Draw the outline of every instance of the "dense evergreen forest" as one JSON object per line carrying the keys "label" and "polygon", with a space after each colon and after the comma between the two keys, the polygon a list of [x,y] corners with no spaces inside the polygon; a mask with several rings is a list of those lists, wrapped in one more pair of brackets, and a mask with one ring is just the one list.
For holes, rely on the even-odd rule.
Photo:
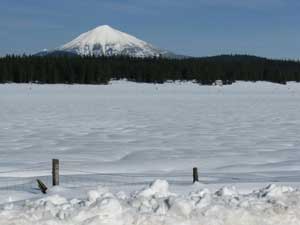
{"label": "dense evergreen forest", "polygon": [[194,80],[200,84],[209,85],[213,84],[217,80],[222,80],[224,84],[230,84],[236,80],[251,81],[269,81],[284,84],[288,81],[295,81],[300,82],[300,62],[287,60],[272,60],[253,56],[241,55],[225,55],[212,57],[198,58],[173,59],[159,58],[144,58],[116,57],[103,57],[57,56],[27,56],[7,56],[0,59],[0,83],[6,83],[10,82],[21,83],[27,83],[31,82],[42,83],[63,83],[72,84],[76,83],[85,84],[106,84],[112,79],[126,79],[137,82],[158,83],[162,83],[168,80]]}

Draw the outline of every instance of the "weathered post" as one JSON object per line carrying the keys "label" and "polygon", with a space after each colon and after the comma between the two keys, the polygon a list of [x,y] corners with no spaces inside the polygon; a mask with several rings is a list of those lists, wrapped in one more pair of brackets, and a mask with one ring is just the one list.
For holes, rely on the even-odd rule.
{"label": "weathered post", "polygon": [[53,159],[52,162],[52,176],[53,186],[55,186],[59,185],[59,160],[57,159]]}
{"label": "weathered post", "polygon": [[198,171],[197,167],[194,167],[193,170],[193,183],[198,182],[199,181],[198,176]]}
{"label": "weathered post", "polygon": [[48,188],[47,187],[41,180],[37,179],[38,186],[42,193],[46,194]]}

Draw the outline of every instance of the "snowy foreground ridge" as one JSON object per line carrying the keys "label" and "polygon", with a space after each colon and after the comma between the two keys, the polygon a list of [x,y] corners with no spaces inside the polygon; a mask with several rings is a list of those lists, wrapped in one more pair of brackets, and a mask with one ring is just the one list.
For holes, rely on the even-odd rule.
{"label": "snowy foreground ridge", "polygon": [[77,199],[68,200],[57,194],[59,190],[52,189],[50,193],[44,198],[37,200],[23,202],[15,205],[11,204],[3,206],[0,212],[0,225],[95,225],[129,225],[133,224],[140,225],[222,225],[275,225],[273,224],[289,225],[300,224],[300,190],[295,190],[289,187],[272,185],[249,194],[239,194],[235,187],[221,189],[216,192],[212,192],[198,184],[198,190],[185,195],[178,195],[169,191],[169,185],[167,181],[161,180],[157,180],[148,187],[138,192],[127,195],[123,192],[114,194],[104,187],[99,186],[96,190],[88,191],[86,199],[81,200]]}

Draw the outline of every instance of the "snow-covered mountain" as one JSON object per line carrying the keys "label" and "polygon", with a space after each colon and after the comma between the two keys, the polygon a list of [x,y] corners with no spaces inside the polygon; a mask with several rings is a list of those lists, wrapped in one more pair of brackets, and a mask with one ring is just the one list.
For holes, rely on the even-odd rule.
{"label": "snow-covered mountain", "polygon": [[174,57],[179,57],[171,52],[155,47],[152,45],[133,36],[115,29],[107,25],[103,25],[82,34],[77,37],[71,41],[65,44],[60,47],[50,51],[44,51],[39,53],[39,55],[56,54],[64,54],[62,53],[80,55],[84,56],[89,55],[101,56],[124,55],[136,57],[151,57],[155,56]]}

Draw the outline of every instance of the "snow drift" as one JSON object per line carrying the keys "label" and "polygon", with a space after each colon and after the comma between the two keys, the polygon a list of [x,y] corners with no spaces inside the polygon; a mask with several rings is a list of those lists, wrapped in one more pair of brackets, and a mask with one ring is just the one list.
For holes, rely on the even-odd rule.
{"label": "snow drift", "polygon": [[9,204],[3,206],[0,212],[0,224],[11,225],[15,224],[22,225],[105,225],[127,225],[131,224],[148,225],[196,225],[200,224],[221,225],[262,225],[272,225],[276,224],[287,225],[293,225],[300,224],[300,191],[289,187],[272,185],[248,194],[241,194],[233,187],[225,187],[214,193],[207,189],[203,188],[185,195],[178,195],[169,191],[167,182],[163,180],[156,180],[147,188],[127,195],[123,192],[113,193],[106,188],[101,186],[88,192],[86,199],[67,199],[54,193],[44,198],[32,201],[27,201],[17,205]]}

